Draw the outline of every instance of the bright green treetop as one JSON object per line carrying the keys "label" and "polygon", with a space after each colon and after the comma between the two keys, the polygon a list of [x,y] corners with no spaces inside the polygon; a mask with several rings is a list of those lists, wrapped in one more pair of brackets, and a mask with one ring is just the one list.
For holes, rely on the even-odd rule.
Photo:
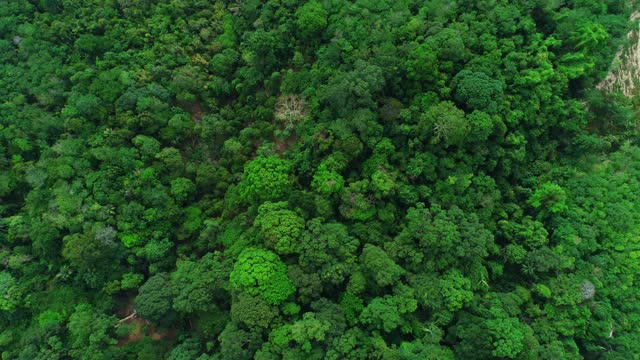
{"label": "bright green treetop", "polygon": [[275,200],[287,194],[290,184],[289,177],[289,173],[291,169],[289,162],[274,156],[267,157],[259,156],[245,165],[243,176],[239,185],[241,198],[250,203],[255,203],[267,200]]}
{"label": "bright green treetop", "polygon": [[261,296],[267,303],[275,305],[280,304],[296,291],[292,281],[287,277],[286,266],[275,253],[267,250],[252,248],[247,248],[240,255],[230,275],[230,284],[232,289],[254,295]]}

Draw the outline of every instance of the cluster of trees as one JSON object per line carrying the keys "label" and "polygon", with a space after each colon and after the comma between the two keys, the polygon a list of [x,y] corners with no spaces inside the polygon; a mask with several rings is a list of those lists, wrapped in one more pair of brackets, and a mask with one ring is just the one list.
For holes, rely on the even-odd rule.
{"label": "cluster of trees", "polygon": [[0,7],[0,350],[5,359],[487,359],[631,359],[640,354],[640,237],[640,153],[635,100],[593,90],[607,72],[630,27],[631,2],[620,0],[423,0],[287,1],[123,0],[32,0],[4,2]]}

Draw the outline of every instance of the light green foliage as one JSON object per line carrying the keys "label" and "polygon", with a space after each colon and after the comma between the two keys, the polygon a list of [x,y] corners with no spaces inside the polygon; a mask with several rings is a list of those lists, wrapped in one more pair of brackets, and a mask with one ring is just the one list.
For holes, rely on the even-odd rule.
{"label": "light green foliage", "polygon": [[589,71],[592,70],[595,65],[592,60],[583,53],[570,53],[565,55],[560,59],[561,61],[560,71],[564,74],[570,79],[574,79],[578,78],[582,76]]}
{"label": "light green foliage", "polygon": [[285,195],[290,185],[289,180],[290,164],[286,161],[275,156],[265,157],[260,156],[247,163],[244,169],[242,180],[239,185],[240,191],[240,195],[243,200],[253,203],[266,200],[276,200]]}
{"label": "light green foliage", "polygon": [[523,328],[524,326],[520,323],[518,319],[512,318],[500,318],[487,321],[487,327],[493,340],[492,344],[494,348],[491,354],[497,357],[516,358],[524,349],[524,342],[525,334]]}
{"label": "light green foliage", "polygon": [[514,244],[510,244],[506,246],[505,251],[505,255],[508,260],[514,263],[521,264],[526,257],[527,253],[527,251],[520,245]]}
{"label": "light green foliage", "polygon": [[313,177],[313,180],[311,184],[313,189],[319,193],[323,195],[328,195],[339,192],[344,186],[344,179],[337,171],[330,169],[328,165],[323,162],[318,168]]}
{"label": "light green foliage", "polygon": [[439,282],[440,293],[443,295],[446,306],[450,311],[455,311],[460,309],[471,301],[473,297],[473,293],[470,291],[471,287],[471,283],[469,279],[465,278],[461,273],[456,270],[452,270],[444,275]]}
{"label": "light green foliage", "polygon": [[141,245],[143,240],[141,239],[140,235],[136,234],[121,234],[120,237],[121,240],[124,245],[129,248],[136,246]]}
{"label": "light green foliage", "polygon": [[450,360],[454,359],[454,353],[448,348],[432,344],[426,344],[421,341],[416,341],[414,342],[402,342],[399,349],[399,355],[402,360],[421,360],[423,359],[434,360],[440,359],[445,360]]}
{"label": "light green foliage", "polygon": [[364,309],[359,318],[362,323],[371,325],[375,328],[384,330],[386,332],[390,332],[404,324],[406,320],[403,315],[414,312],[417,308],[417,302],[413,297],[413,289],[401,284],[394,289],[394,296],[388,295],[381,298],[374,298]]}
{"label": "light green foliage", "polygon": [[549,285],[552,295],[552,301],[557,305],[564,305],[575,306],[581,302],[581,289],[582,281],[573,274],[562,274],[553,279],[552,279]]}
{"label": "light green foliage", "polygon": [[297,18],[296,23],[304,40],[310,40],[313,36],[317,36],[327,25],[327,12],[323,7],[321,3],[317,1],[309,1],[297,10],[296,13]]}
{"label": "light green foliage", "polygon": [[438,0],[276,1],[130,0],[86,1],[80,0],[0,1],[0,357],[4,359],[348,360],[365,359],[636,359],[640,353],[640,235],[640,161],[637,92],[633,71],[637,21],[630,21],[633,2],[620,0],[460,1]]}
{"label": "light green foliage", "polygon": [[287,209],[288,203],[284,202],[275,203],[267,202],[260,206],[258,210],[258,215],[255,220],[255,224],[259,229],[265,240],[265,245],[280,254],[289,254],[296,251],[298,241],[305,227],[304,220],[293,211]]}
{"label": "light green foliage", "polygon": [[20,304],[22,295],[16,280],[10,273],[6,271],[2,271],[0,274],[0,309],[2,310],[11,312],[15,310],[18,305]]}
{"label": "light green foliage", "polygon": [[408,55],[408,59],[406,63],[407,73],[407,78],[423,82],[431,82],[435,80],[438,74],[438,67],[436,54],[428,44],[420,44],[418,45],[413,45],[413,48]]}
{"label": "light green foliage", "polygon": [[160,240],[154,240],[150,241],[141,249],[136,253],[140,256],[146,258],[149,262],[154,263],[160,262],[168,256],[174,244],[165,238]]}
{"label": "light green foliage", "polygon": [[230,274],[230,286],[235,290],[253,295],[262,297],[267,303],[275,305],[280,304],[296,291],[286,272],[286,266],[275,253],[257,248],[248,248],[241,253]]}
{"label": "light green foliage", "polygon": [[345,359],[354,359],[380,356],[376,349],[373,346],[374,338],[368,336],[367,332],[357,327],[349,329],[339,337],[334,340],[332,348],[327,352],[327,358],[332,360]]}
{"label": "light green foliage", "polygon": [[347,320],[352,323],[355,322],[361,312],[364,308],[363,300],[356,295],[350,292],[343,293],[340,303],[340,305],[344,313]]}
{"label": "light green foliage", "polygon": [[541,296],[545,298],[550,298],[551,296],[551,291],[546,285],[542,284],[535,284],[533,288],[533,292],[534,292]]}
{"label": "light green foliage", "polygon": [[76,307],[75,311],[70,317],[67,326],[70,338],[70,349],[69,354],[76,358],[109,359],[109,355],[104,350],[110,345],[115,345],[116,341],[109,334],[113,327],[113,323],[114,319],[106,316],[98,312],[90,304],[81,304]]}
{"label": "light green foliage", "polygon": [[539,187],[528,200],[528,203],[535,208],[541,208],[552,213],[558,213],[567,210],[566,200],[567,196],[563,188],[557,184],[549,182],[546,182]]}
{"label": "light green foliage", "polygon": [[171,182],[171,193],[177,201],[181,202],[186,200],[195,193],[196,188],[194,183],[190,179],[184,178],[177,178]]}
{"label": "light green foliage", "polygon": [[190,206],[185,209],[185,216],[184,221],[180,230],[182,231],[177,234],[179,239],[183,239],[192,236],[200,228],[203,222],[203,216],[202,211],[199,207]]}
{"label": "light green foliage", "polygon": [[38,316],[38,323],[41,327],[45,328],[49,326],[56,326],[61,324],[65,319],[63,315],[57,312],[51,310],[47,310]]}
{"label": "light green foliage", "polygon": [[430,108],[420,119],[420,127],[427,133],[432,133],[431,143],[435,143],[444,142],[445,145],[459,145],[463,143],[469,134],[470,128],[468,121],[465,117],[465,113],[459,109],[452,102],[446,101],[438,104]]}
{"label": "light green foliage", "polygon": [[595,48],[604,42],[609,36],[605,28],[599,23],[585,20],[580,22],[575,31],[571,33],[569,40],[577,49],[587,51]]}
{"label": "light green foliage", "polygon": [[456,62],[461,60],[465,55],[465,43],[462,37],[463,35],[461,31],[453,27],[449,27],[437,32],[435,36],[428,38],[428,42],[438,53],[438,57],[443,60]]}
{"label": "light green foliage", "polygon": [[310,352],[314,342],[321,342],[325,340],[325,335],[330,329],[332,325],[329,321],[318,319],[317,314],[312,312],[307,312],[302,317],[302,319],[297,321],[290,325],[285,325],[272,331],[269,335],[270,340],[277,352],[289,348],[290,342],[294,342],[305,352]]}
{"label": "light green foliage", "polygon": [[387,297],[373,299],[370,304],[365,307],[359,318],[363,324],[372,324],[376,327],[388,332],[392,331],[402,324],[402,317],[396,306],[394,299],[390,296],[385,296]]}
{"label": "light green foliage", "polygon": [[144,281],[144,277],[142,274],[132,273],[127,273],[123,275],[121,282],[121,286],[123,290],[133,289],[137,289]]}
{"label": "light green foliage", "polygon": [[378,169],[371,177],[371,184],[373,188],[376,193],[382,196],[387,196],[391,195],[397,186],[394,175],[389,171],[385,169]]}
{"label": "light green foliage", "polygon": [[531,248],[536,248],[548,244],[548,233],[541,222],[533,220],[529,217],[524,217],[521,224],[513,221],[499,221],[498,223],[504,234],[508,239],[525,245]]}
{"label": "light green foliage", "polygon": [[494,119],[488,114],[478,110],[476,110],[467,115],[467,119],[470,125],[470,135],[472,140],[477,141],[483,141],[487,140],[492,133],[494,129]]}

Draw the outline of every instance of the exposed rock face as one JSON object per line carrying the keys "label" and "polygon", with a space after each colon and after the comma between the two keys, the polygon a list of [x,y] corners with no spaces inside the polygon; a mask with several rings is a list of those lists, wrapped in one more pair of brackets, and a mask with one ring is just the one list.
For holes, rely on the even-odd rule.
{"label": "exposed rock face", "polygon": [[[633,30],[627,35],[632,45],[627,49],[622,49],[617,53],[613,63],[613,68],[606,78],[597,85],[597,89],[609,92],[615,91],[619,91],[628,97],[632,97],[636,94],[636,90],[640,84],[640,24],[638,22],[639,30]],[[640,18],[640,11],[635,11],[629,20],[636,21]]]}

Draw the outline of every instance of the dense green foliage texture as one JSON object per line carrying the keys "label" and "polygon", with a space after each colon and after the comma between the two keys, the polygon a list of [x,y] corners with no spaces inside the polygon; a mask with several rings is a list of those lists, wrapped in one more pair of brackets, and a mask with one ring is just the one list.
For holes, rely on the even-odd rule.
{"label": "dense green foliage texture", "polygon": [[638,99],[598,90],[620,48],[628,45],[635,1],[613,0],[0,0],[0,353],[2,359],[172,359],[224,360],[239,359],[398,359],[636,359],[640,358],[640,165]]}

